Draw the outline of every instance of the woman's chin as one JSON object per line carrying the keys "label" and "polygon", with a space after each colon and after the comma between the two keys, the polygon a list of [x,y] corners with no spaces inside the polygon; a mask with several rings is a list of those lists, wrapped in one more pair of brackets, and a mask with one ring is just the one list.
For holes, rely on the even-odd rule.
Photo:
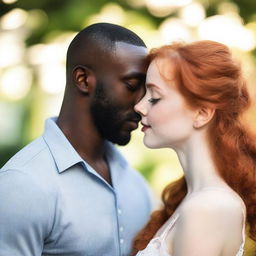
{"label": "woman's chin", "polygon": [[146,147],[152,149],[157,149],[162,148],[160,145],[150,142],[144,139],[143,142]]}

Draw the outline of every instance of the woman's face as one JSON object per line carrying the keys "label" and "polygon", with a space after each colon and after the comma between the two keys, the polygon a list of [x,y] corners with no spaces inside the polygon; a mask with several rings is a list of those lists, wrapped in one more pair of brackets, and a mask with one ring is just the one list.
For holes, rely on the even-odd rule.
{"label": "woman's face", "polygon": [[180,93],[176,87],[174,79],[173,69],[169,68],[168,82],[162,77],[159,71],[163,69],[165,61],[158,59],[151,62],[148,69],[146,79],[146,94],[135,107],[135,110],[140,114],[142,118],[141,122],[143,126],[142,131],[145,133],[144,138],[144,144],[150,148],[161,148],[170,147],[174,149],[180,148],[190,137],[194,129],[193,126],[193,118],[195,114],[195,111],[188,107],[183,96]]}

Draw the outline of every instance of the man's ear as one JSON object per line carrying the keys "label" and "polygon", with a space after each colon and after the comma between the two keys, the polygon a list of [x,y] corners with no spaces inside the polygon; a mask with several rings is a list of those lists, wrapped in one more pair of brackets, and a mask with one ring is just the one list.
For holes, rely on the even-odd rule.
{"label": "man's ear", "polygon": [[79,90],[83,93],[88,94],[92,91],[95,85],[96,81],[95,76],[92,70],[89,68],[83,65],[78,65],[76,66],[75,66],[72,72],[72,75],[74,83]]}
{"label": "man's ear", "polygon": [[201,128],[207,124],[211,121],[215,113],[215,109],[208,107],[202,107],[198,109],[194,117],[194,120],[193,127],[197,129]]}

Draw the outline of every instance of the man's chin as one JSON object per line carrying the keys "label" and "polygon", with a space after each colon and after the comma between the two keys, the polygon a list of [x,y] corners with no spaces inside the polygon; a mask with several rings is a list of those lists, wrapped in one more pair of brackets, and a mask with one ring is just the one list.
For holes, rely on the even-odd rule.
{"label": "man's chin", "polygon": [[130,142],[131,138],[131,132],[123,132],[118,135],[120,136],[116,136],[108,139],[111,141],[111,142],[120,146],[124,146],[128,144]]}

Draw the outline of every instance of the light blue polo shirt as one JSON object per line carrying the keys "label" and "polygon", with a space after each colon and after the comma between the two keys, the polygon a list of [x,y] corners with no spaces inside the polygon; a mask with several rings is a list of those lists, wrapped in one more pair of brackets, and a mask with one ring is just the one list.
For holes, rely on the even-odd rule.
{"label": "light blue polo shirt", "polygon": [[78,154],[55,123],[56,118],[46,120],[45,130],[43,135],[28,145],[11,158],[0,171],[0,256],[39,256],[43,255],[74,256],[117,256],[130,255],[132,240],[136,234],[148,220],[151,209],[151,203],[148,188],[144,180],[139,173],[131,168],[115,147],[110,142],[106,142],[107,152],[107,159],[111,174],[112,182],[112,187],[103,179]]}

